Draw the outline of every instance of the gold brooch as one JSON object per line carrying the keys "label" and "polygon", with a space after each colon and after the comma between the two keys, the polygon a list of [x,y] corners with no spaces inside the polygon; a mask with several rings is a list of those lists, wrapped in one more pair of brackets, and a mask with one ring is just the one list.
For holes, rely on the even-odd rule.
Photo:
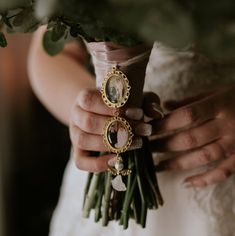
{"label": "gold brooch", "polygon": [[[106,123],[104,129],[103,136],[103,140],[110,152],[117,154],[117,159],[114,167],[109,166],[108,170],[116,177],[112,181],[112,187],[118,191],[125,191],[126,187],[122,180],[122,176],[129,175],[132,171],[128,169],[124,169],[123,159],[120,154],[128,150],[132,142],[133,135],[131,126],[123,117],[119,117],[119,113],[116,109],[116,116],[109,119]],[[125,105],[128,100],[130,93],[131,88],[128,80],[125,74],[121,71],[116,68],[118,67],[113,67],[111,71],[107,73],[102,84],[101,92],[104,103],[111,108],[117,109]]]}
{"label": "gold brooch", "polygon": [[116,68],[118,67],[113,67],[111,71],[107,73],[103,81],[101,91],[103,100],[107,106],[111,107],[112,108],[119,108],[125,105],[129,97],[131,88],[129,84],[129,82],[125,74],[121,71]]}

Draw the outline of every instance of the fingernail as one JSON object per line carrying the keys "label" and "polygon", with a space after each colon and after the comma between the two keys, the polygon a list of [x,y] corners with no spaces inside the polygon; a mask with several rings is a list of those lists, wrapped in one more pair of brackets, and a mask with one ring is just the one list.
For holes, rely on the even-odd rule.
{"label": "fingernail", "polygon": [[143,146],[143,142],[142,138],[138,137],[134,139],[131,146],[131,149],[137,149],[142,147]]}
{"label": "fingernail", "polygon": [[112,167],[114,167],[116,162],[117,162],[117,156],[116,156],[112,158],[108,161],[108,165]]}
{"label": "fingernail", "polygon": [[152,125],[148,124],[146,124],[142,123],[142,124],[137,125],[135,129],[135,133],[138,135],[143,136],[150,136],[152,133]]}
{"label": "fingernail", "polygon": [[162,119],[164,117],[164,113],[161,107],[158,103],[151,103],[152,108],[157,114],[161,116]]}
{"label": "fingernail", "polygon": [[155,168],[156,172],[161,172],[167,170],[169,165],[168,166],[168,161],[161,161]]}
{"label": "fingernail", "polygon": [[193,184],[191,182],[185,181],[183,183],[183,187],[185,188],[189,188],[193,187]]}
{"label": "fingernail", "polygon": [[141,120],[143,117],[143,110],[139,108],[128,108],[125,112],[127,118],[134,120]]}

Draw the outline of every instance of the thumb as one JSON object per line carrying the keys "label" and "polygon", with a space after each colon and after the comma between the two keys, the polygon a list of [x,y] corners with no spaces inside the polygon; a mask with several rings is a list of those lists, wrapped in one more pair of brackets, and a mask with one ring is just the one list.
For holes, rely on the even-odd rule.
{"label": "thumb", "polygon": [[157,119],[163,118],[164,114],[162,109],[160,105],[160,99],[158,95],[152,92],[146,92],[144,95],[143,106],[144,114],[149,117]]}

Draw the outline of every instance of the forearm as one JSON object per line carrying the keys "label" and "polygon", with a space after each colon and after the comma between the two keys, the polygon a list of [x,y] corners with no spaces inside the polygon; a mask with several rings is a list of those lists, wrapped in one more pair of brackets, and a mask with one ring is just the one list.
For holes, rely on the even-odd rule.
{"label": "forearm", "polygon": [[[36,34],[33,40],[29,56],[29,75],[32,86],[35,93],[48,110],[60,121],[67,125],[69,122],[70,110],[79,91],[85,88],[90,88],[95,87],[95,82],[92,76],[78,60],[76,60],[74,56],[69,55],[69,53],[66,53],[66,49],[60,54],[54,57],[51,57],[45,53],[41,45],[41,39],[43,32],[41,28]],[[76,50],[76,47],[72,46],[75,50]]]}

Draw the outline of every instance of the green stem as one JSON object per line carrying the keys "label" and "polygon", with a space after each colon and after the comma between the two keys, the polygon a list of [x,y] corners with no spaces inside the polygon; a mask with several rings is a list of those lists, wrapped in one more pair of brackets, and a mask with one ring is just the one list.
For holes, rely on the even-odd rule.
{"label": "green stem", "polygon": [[90,213],[90,211],[94,205],[96,196],[97,194],[97,187],[99,182],[100,176],[100,174],[93,174],[90,184],[88,192],[86,196],[86,199],[84,205],[83,212],[83,216],[86,218],[88,218]]}
{"label": "green stem", "polygon": [[133,195],[134,195],[134,191],[136,187],[137,180],[136,175],[133,178],[133,180],[131,182],[130,188],[129,188],[125,197],[124,203],[123,205],[122,216],[123,224],[123,228],[126,229],[128,228],[129,214],[129,208],[132,201]]}
{"label": "green stem", "polygon": [[83,205],[83,209],[84,207],[85,202],[88,192],[89,188],[93,174],[94,173],[88,173],[87,180],[85,187],[84,194]]}
{"label": "green stem", "polygon": [[141,207],[141,203],[140,194],[138,188],[136,188],[135,193],[133,200],[134,218],[135,216],[136,223],[140,224]]}
{"label": "green stem", "polygon": [[125,229],[128,227],[129,215],[129,208],[133,198],[134,192],[136,185],[136,179],[134,167],[133,152],[134,151],[130,151],[129,153],[128,151],[128,156],[125,157],[128,158],[128,168],[132,170],[132,172],[127,178],[127,190],[126,190],[124,199],[123,204],[121,217],[120,222],[120,224],[123,224],[123,228]]}
{"label": "green stem", "polygon": [[[146,171],[145,172],[150,176],[151,182],[154,185],[152,186],[151,187],[152,189],[156,189],[155,190],[154,192],[159,205],[161,205],[161,207],[164,203],[164,201],[160,191],[158,183],[157,178],[155,171],[154,162],[153,163],[152,153],[150,151],[149,142],[147,138],[145,139],[144,140],[144,145],[146,148],[144,149],[147,163],[146,167]],[[152,187],[154,186],[154,188]]]}
{"label": "green stem", "polygon": [[101,216],[101,210],[102,200],[104,192],[104,174],[103,173],[99,175],[101,175],[101,180],[100,178],[97,194],[97,200],[95,208],[95,222],[98,222],[100,220]]}
{"label": "green stem", "polygon": [[105,191],[103,201],[102,224],[103,226],[107,226],[108,225],[109,217],[109,212],[110,200],[112,189],[111,184],[111,180],[112,176],[111,173],[107,172],[109,173],[104,173],[106,174],[105,187]]}
{"label": "green stem", "polygon": [[113,191],[111,203],[111,216],[110,218],[115,220],[117,221],[119,220],[121,216],[121,212],[123,203],[123,201],[125,194],[124,192],[121,192],[114,190]]}
{"label": "green stem", "polygon": [[[148,188],[149,195],[147,197],[149,198],[148,203],[148,208],[151,209],[158,209],[159,203],[158,205],[158,201],[156,195],[152,189],[150,185],[151,184],[148,184],[149,190]],[[148,181],[147,179],[146,181]]]}
{"label": "green stem", "polygon": [[146,221],[147,210],[147,206],[146,202],[145,197],[141,175],[139,168],[140,155],[137,154],[140,153],[137,149],[135,152],[134,158],[135,158],[136,173],[138,186],[140,194],[141,202],[141,211],[140,222],[143,228],[145,227]]}

